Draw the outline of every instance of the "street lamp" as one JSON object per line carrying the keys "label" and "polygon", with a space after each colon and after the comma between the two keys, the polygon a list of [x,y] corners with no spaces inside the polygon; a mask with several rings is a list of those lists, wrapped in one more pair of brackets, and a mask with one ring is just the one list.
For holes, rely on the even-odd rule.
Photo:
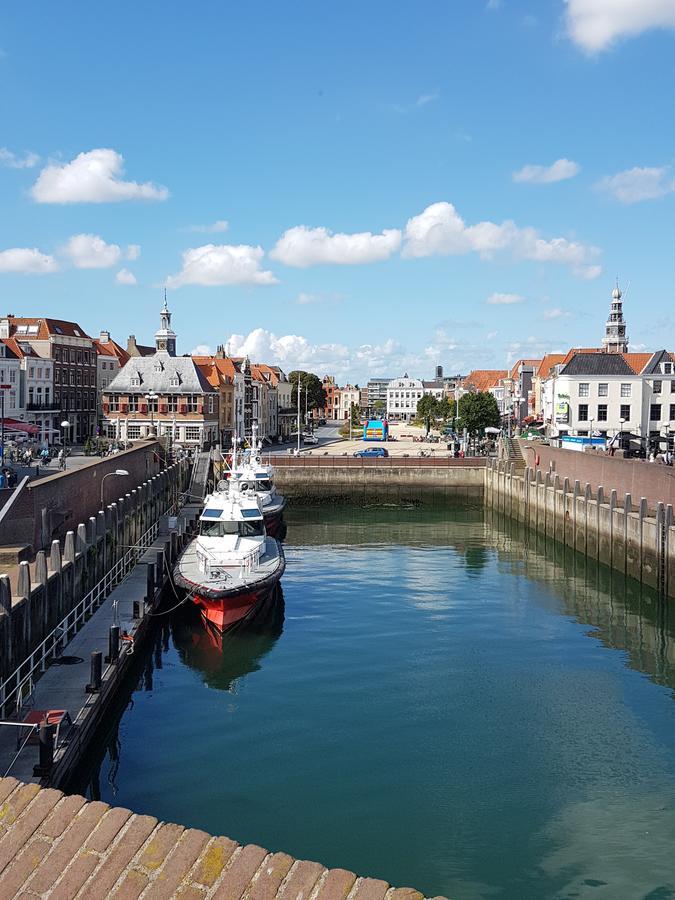
{"label": "street lamp", "polygon": [[101,488],[100,495],[101,509],[104,509],[104,483],[106,478],[113,476],[127,476],[131,473],[124,469],[118,469],[116,470],[105,474],[101,480]]}
{"label": "street lamp", "polygon": [[593,443],[593,424],[595,420],[592,418],[590,418],[589,421],[590,428],[589,433],[589,443],[592,447]]}
{"label": "street lamp", "polygon": [[66,455],[67,447],[68,435],[68,431],[71,425],[70,420],[63,420],[60,424],[60,426],[63,430],[64,453],[64,457]]}
{"label": "street lamp", "polygon": [[155,391],[150,391],[145,395],[145,399],[148,401],[148,405],[150,413],[150,427],[149,436],[155,436],[154,419],[154,409],[153,405],[154,401],[158,399],[158,395]]}

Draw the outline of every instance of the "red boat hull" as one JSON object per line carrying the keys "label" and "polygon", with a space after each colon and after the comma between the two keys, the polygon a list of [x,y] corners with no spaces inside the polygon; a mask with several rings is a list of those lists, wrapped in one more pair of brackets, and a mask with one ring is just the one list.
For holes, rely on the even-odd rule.
{"label": "red boat hull", "polygon": [[273,537],[278,540],[283,540],[283,510],[281,511],[265,515],[264,516],[264,524],[267,535]]}
{"label": "red boat hull", "polygon": [[270,589],[265,589],[236,596],[216,599],[210,599],[195,595],[193,601],[200,609],[202,616],[207,622],[222,632],[246,617],[268,591]]}

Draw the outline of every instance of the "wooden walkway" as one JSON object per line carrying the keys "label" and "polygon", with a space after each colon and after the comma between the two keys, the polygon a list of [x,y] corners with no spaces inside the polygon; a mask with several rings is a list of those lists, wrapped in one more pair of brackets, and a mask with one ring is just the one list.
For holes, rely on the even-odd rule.
{"label": "wooden walkway", "polygon": [[256,845],[243,846],[225,837],[213,837],[202,831],[159,822],[155,818],[71,795],[6,778],[0,780],[0,897],[5,900],[17,897],[56,900],[102,900],[115,899],[167,900],[174,897],[186,900],[274,900],[423,900],[423,895],[413,889],[393,889],[384,881],[360,877],[341,869],[328,870],[316,862],[299,861],[282,852],[271,853]]}

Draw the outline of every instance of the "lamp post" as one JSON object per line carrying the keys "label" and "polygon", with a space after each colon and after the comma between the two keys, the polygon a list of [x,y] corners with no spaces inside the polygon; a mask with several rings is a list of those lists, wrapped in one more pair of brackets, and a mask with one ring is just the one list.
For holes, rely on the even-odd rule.
{"label": "lamp post", "polygon": [[590,417],[589,422],[590,427],[589,432],[589,443],[592,447],[593,441],[593,427],[594,419]]}
{"label": "lamp post", "polygon": [[300,456],[300,443],[301,439],[300,412],[301,384],[300,378],[298,375],[298,383],[297,406],[297,455]]}
{"label": "lamp post", "polygon": [[124,469],[119,469],[105,474],[101,480],[100,501],[102,511],[104,508],[104,483],[106,479],[112,476],[128,476],[129,472]]}
{"label": "lamp post", "polygon": [[67,456],[68,433],[70,426],[69,420],[63,420],[60,424],[63,431],[64,453],[64,457]]}
{"label": "lamp post", "polygon": [[158,394],[153,391],[149,391],[145,396],[145,398],[148,402],[149,411],[150,413],[150,427],[149,436],[155,436],[154,419],[154,410],[153,405],[154,401],[158,399]]}

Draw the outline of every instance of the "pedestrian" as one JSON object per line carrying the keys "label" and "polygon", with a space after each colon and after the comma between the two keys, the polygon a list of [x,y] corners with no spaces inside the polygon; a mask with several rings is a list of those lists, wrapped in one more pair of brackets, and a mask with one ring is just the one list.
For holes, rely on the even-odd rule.
{"label": "pedestrian", "polygon": [[0,471],[0,489],[3,489],[8,487],[7,476],[6,478],[5,470]]}
{"label": "pedestrian", "polygon": [[3,471],[5,471],[7,479],[7,483],[10,488],[14,488],[17,483],[17,477],[16,472],[12,469],[7,469]]}

